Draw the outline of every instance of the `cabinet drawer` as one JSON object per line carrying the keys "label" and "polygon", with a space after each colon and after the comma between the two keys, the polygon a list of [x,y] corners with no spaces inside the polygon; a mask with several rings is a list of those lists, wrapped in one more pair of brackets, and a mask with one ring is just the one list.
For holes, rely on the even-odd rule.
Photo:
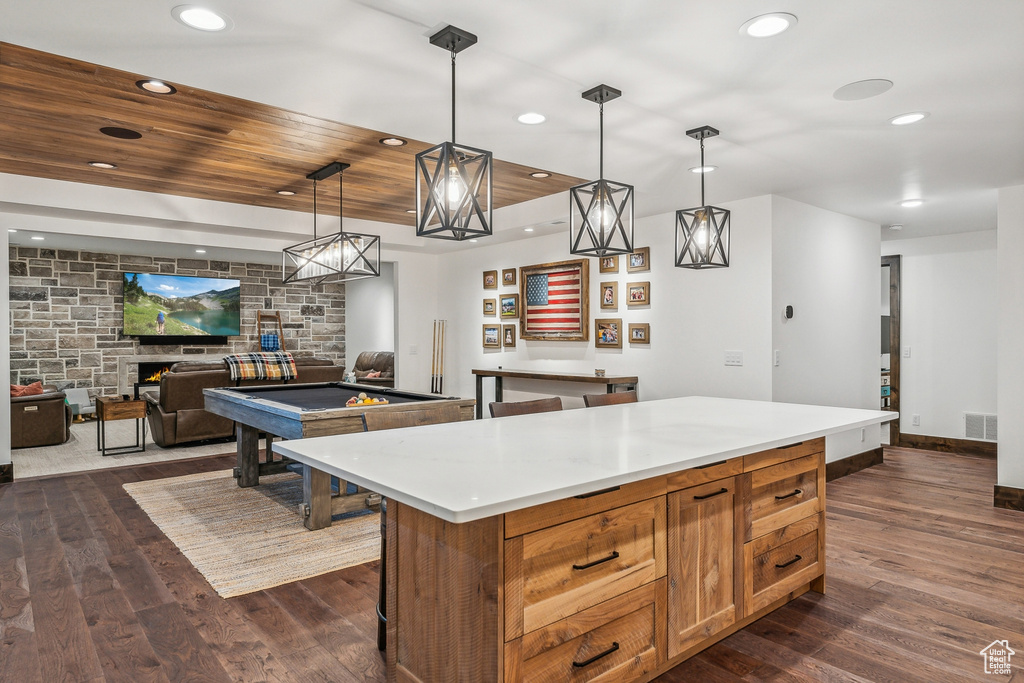
{"label": "cabinet drawer", "polygon": [[657,669],[665,660],[665,579],[660,579],[505,644],[505,683],[531,683],[638,680]]}
{"label": "cabinet drawer", "polygon": [[750,489],[746,504],[747,519],[746,524],[747,531],[745,540],[749,541],[820,511],[819,487],[824,471],[823,454],[815,454],[757,470],[744,474]]}
{"label": "cabinet drawer", "polygon": [[667,476],[667,491],[671,492],[680,489],[696,486],[740,474],[743,470],[743,457],[738,457],[723,461],[693,468],[674,473]]}
{"label": "cabinet drawer", "polygon": [[748,616],[823,574],[823,513],[818,513],[770,533],[744,545],[744,612]]}
{"label": "cabinet drawer", "polygon": [[506,513],[505,518],[505,537],[510,538],[573,520],[582,518],[612,508],[619,507],[665,494],[665,477],[661,476],[605,489],[524,509]]}
{"label": "cabinet drawer", "polygon": [[815,439],[744,456],[744,471],[748,472],[816,453],[825,453],[825,438]]}
{"label": "cabinet drawer", "polygon": [[665,497],[654,498],[505,541],[506,625],[506,641],[535,630],[650,582],[665,575]]}

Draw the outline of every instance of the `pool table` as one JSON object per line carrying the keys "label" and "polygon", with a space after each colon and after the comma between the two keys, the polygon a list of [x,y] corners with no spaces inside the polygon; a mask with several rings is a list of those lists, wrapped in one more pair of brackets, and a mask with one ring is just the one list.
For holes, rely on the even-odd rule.
{"label": "pool table", "polygon": [[[258,486],[260,476],[285,472],[289,459],[274,461],[270,445],[274,436],[290,440],[316,436],[347,434],[363,431],[362,414],[368,410],[399,411],[423,409],[426,402],[433,404],[448,403],[458,405],[461,420],[473,420],[475,400],[343,382],[320,383],[204,389],[205,410],[235,421],[237,442],[237,466],[234,473],[239,487]],[[345,407],[346,400],[363,392],[369,398],[387,399],[390,403]],[[259,435],[262,431],[267,434],[267,462],[259,462]],[[311,512],[307,509],[304,516],[311,518]],[[346,488],[343,483],[340,488],[343,495]]]}

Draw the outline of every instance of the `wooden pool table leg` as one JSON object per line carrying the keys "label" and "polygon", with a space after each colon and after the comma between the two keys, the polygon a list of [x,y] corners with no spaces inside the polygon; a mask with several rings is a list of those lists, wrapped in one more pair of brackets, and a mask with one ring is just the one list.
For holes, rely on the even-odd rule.
{"label": "wooden pool table leg", "polygon": [[259,433],[257,429],[240,423],[236,423],[236,440],[237,462],[236,474],[238,487],[252,487],[259,485]]}
{"label": "wooden pool table leg", "polygon": [[331,525],[332,510],[331,495],[331,476],[327,473],[304,464],[302,468],[303,486],[303,502],[304,524],[307,529],[312,530],[322,529]]}

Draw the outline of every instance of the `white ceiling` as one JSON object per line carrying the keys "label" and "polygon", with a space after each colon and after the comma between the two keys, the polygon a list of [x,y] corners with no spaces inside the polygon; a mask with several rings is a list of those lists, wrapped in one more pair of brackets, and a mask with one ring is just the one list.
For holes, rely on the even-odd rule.
{"label": "white ceiling", "polygon": [[[458,56],[459,141],[493,151],[496,158],[596,179],[598,111],[579,94],[602,81],[623,91],[622,98],[606,105],[606,178],[636,185],[639,217],[699,204],[699,177],[686,170],[698,164],[699,146],[683,131],[706,123],[720,129],[722,135],[706,142],[708,162],[720,168],[707,177],[709,202],[715,203],[772,193],[881,224],[903,223],[902,238],[996,228],[996,188],[1024,183],[1024,0],[778,0],[702,0],[515,0],[306,0],[288,3],[265,0],[213,0],[205,5],[229,15],[234,27],[220,34],[187,29],[170,16],[175,0],[7,1],[0,40],[399,135],[440,142],[449,136],[449,65],[447,53],[429,44],[426,36],[449,23],[479,35],[479,43]],[[760,40],[740,35],[738,29],[749,18],[772,10],[797,14],[800,23],[780,36]],[[837,102],[831,94],[846,82],[883,77],[896,85],[872,100]],[[932,114],[921,123],[899,128],[887,124],[890,117],[918,109]],[[531,109],[549,117],[541,126],[523,126],[514,117]],[[914,196],[926,200],[918,209],[902,209],[897,202]]]}

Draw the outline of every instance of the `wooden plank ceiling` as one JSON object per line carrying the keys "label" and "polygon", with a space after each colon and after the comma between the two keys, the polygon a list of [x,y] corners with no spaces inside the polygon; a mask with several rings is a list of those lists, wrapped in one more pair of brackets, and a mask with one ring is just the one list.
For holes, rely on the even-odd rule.
{"label": "wooden plank ceiling", "polygon": [[[173,83],[178,92],[170,95],[149,94],[135,85],[143,76],[0,42],[0,172],[283,209],[312,212],[312,184],[305,175],[335,160],[351,164],[345,175],[345,216],[413,226],[416,218],[406,211],[415,208],[414,155],[435,144],[410,139],[403,147],[386,147],[378,141],[398,133],[373,131]],[[498,208],[561,192],[583,180],[555,173],[543,180],[529,177],[537,169],[494,160],[494,207]],[[319,213],[328,214],[338,212],[338,181],[332,178],[318,186]],[[99,133],[102,127],[124,127],[143,134],[139,140],[122,140]],[[116,163],[114,171],[89,167],[90,160]],[[293,190],[295,196],[279,196],[278,190]]]}

